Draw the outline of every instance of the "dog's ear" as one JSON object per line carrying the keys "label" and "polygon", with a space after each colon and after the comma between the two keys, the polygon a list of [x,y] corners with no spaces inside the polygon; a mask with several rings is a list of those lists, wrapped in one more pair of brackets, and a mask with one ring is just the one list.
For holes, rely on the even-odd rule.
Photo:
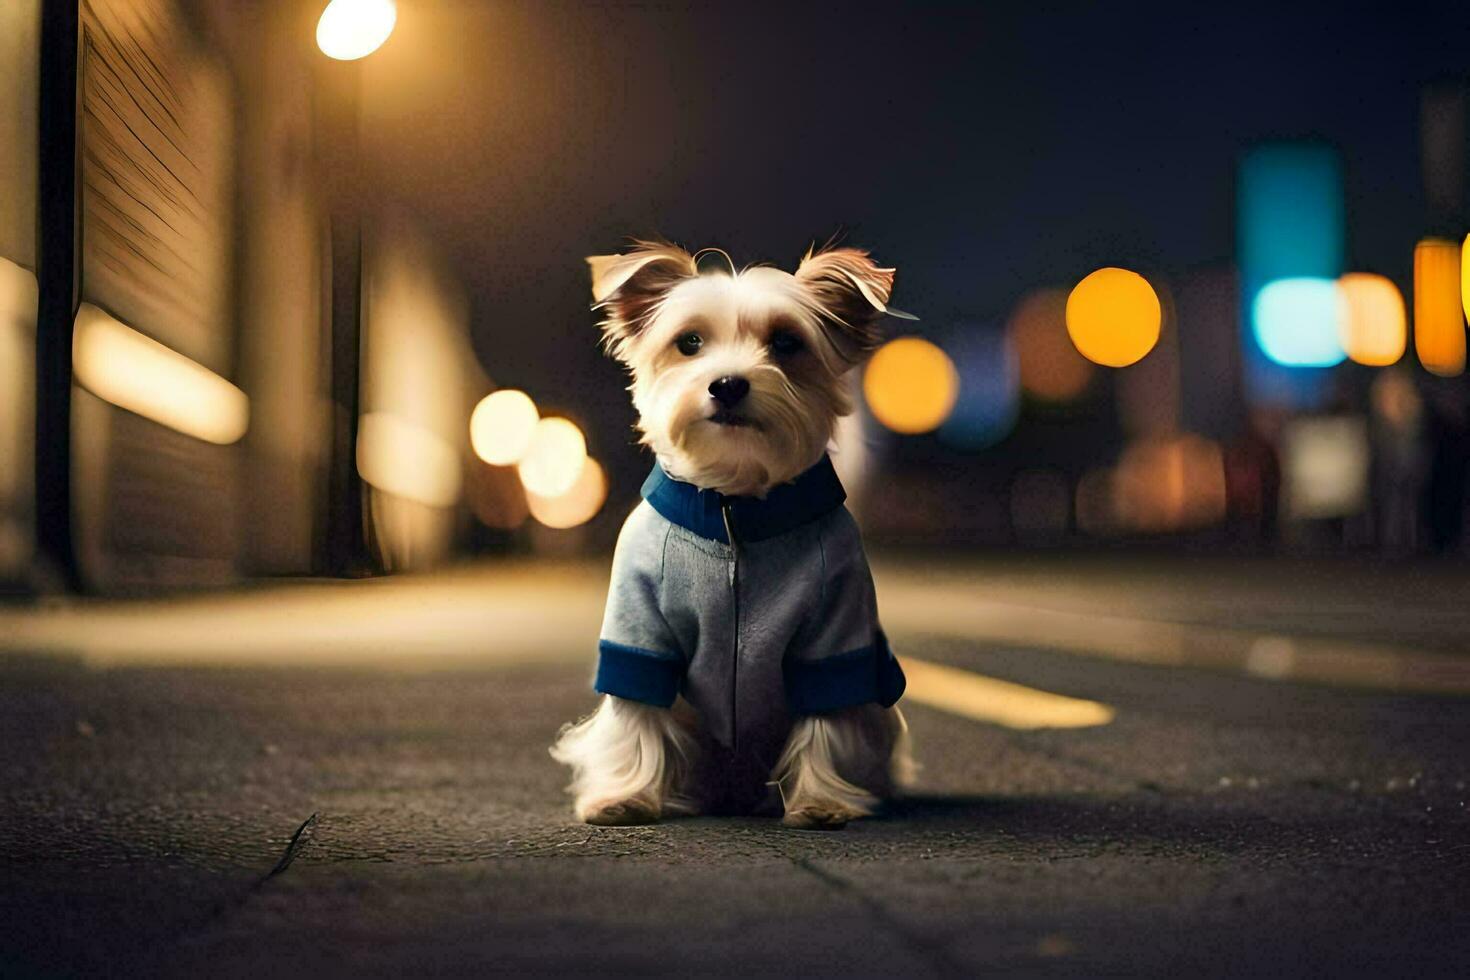
{"label": "dog's ear", "polygon": [[893,268],[882,268],[873,262],[866,251],[852,248],[836,248],[815,253],[809,250],[795,273],[796,279],[806,287],[819,314],[828,322],[857,360],[877,349],[883,338],[878,325],[886,311],[895,275]]}
{"label": "dog's ear", "polygon": [[607,313],[601,324],[605,341],[615,356],[620,356],[627,343],[645,329],[666,293],[675,285],[698,274],[695,260],[688,252],[669,243],[638,242],[633,250],[625,254],[588,257],[594,305]]}

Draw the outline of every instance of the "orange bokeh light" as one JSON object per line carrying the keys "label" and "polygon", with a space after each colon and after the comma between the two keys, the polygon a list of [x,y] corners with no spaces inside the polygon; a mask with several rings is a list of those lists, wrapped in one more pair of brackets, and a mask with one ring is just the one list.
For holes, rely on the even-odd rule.
{"label": "orange bokeh light", "polygon": [[1026,393],[1046,401],[1061,402],[1071,401],[1081,395],[1090,383],[1094,370],[1093,366],[1081,356],[1068,336],[1066,318],[1067,293],[1059,289],[1042,289],[1029,294],[1017,305],[1007,324],[1017,357],[1021,386]]}
{"label": "orange bokeh light", "polygon": [[526,498],[530,513],[539,523],[554,529],[567,529],[586,523],[600,511],[607,497],[608,486],[603,468],[590,456],[585,461],[580,474],[571,488],[558,496],[545,497],[532,492],[527,493]]}
{"label": "orange bokeh light", "polygon": [[1345,353],[1355,362],[1370,366],[1386,366],[1397,362],[1404,353],[1407,333],[1405,304],[1397,287],[1384,276],[1368,273],[1349,273],[1339,278],[1339,290],[1342,301],[1342,318],[1340,322],[1340,340]]}
{"label": "orange bokeh light", "polygon": [[891,430],[903,434],[917,434],[932,431],[944,422],[953,409],[959,390],[959,377],[953,362],[941,349],[929,341],[914,337],[903,337],[891,341],[878,350],[869,363],[863,378],[864,398],[875,419]]}
{"label": "orange bokeh light", "polygon": [[1470,235],[1468,235],[1461,246],[1461,274],[1460,278],[1462,306],[1467,319],[1470,319]]}
{"label": "orange bokeh light", "polygon": [[1416,245],[1414,253],[1414,343],[1419,359],[1427,371],[1447,378],[1463,373],[1466,363],[1466,332],[1460,285],[1461,267],[1460,245],[1444,239],[1425,238]]}
{"label": "orange bokeh light", "polygon": [[1155,290],[1140,274],[1120,268],[1107,267],[1094,271],[1079,282],[1068,297],[1065,313],[1068,334],[1080,353],[1089,360],[1101,365],[1117,368],[1136,363],[1151,351],[1159,339],[1162,320],[1162,308]]}
{"label": "orange bokeh light", "polygon": [[1113,513],[1121,525],[1136,531],[1154,533],[1203,527],[1221,520],[1225,514],[1226,502],[1223,455],[1218,445],[1197,435],[1188,434],[1173,438],[1145,440],[1129,445],[1120,459],[1112,480]]}

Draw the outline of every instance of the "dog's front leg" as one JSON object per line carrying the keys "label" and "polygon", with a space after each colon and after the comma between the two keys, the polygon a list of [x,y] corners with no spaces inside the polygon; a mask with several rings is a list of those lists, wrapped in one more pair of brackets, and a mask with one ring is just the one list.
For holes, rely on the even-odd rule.
{"label": "dog's front leg", "polygon": [[651,823],[665,815],[694,813],[695,805],[685,790],[697,745],[694,738],[672,710],[606,695],[596,711],[580,721],[564,727],[551,751],[552,757],[573,769],[573,779],[568,788],[574,798],[574,813],[579,820],[597,825],[629,825]]}
{"label": "dog's front leg", "polygon": [[785,810],[783,824],[799,829],[839,829],[851,820],[870,815],[879,801],[890,796],[910,779],[912,767],[907,751],[907,726],[899,709],[870,704],[825,714],[797,718],[773,775],[781,789]]}

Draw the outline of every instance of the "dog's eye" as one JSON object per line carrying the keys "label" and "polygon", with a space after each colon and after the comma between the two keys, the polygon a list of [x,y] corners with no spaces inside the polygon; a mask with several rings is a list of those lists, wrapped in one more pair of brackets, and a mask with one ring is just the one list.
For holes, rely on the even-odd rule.
{"label": "dog's eye", "polygon": [[676,341],[677,348],[684,356],[692,356],[700,350],[703,344],[703,339],[700,334],[693,332],[682,334]]}
{"label": "dog's eye", "polygon": [[772,333],[769,340],[769,346],[772,352],[779,356],[790,356],[802,350],[804,346],[802,340],[794,333],[784,330],[777,330]]}

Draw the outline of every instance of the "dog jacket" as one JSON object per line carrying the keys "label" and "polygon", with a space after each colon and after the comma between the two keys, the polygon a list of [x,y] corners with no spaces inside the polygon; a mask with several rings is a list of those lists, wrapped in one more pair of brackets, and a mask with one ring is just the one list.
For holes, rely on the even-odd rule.
{"label": "dog jacket", "polygon": [[904,691],[905,678],[880,629],[873,583],[856,524],[844,505],[846,495],[828,457],[791,482],[772,489],[765,498],[729,497],[671,478],[657,464],[642,487],[643,500],[626,521],[618,539],[600,641],[596,691],[666,707],[680,694],[697,710],[710,737],[733,756],[768,773],[789,733],[792,716],[823,713],[867,703],[892,706]]}

